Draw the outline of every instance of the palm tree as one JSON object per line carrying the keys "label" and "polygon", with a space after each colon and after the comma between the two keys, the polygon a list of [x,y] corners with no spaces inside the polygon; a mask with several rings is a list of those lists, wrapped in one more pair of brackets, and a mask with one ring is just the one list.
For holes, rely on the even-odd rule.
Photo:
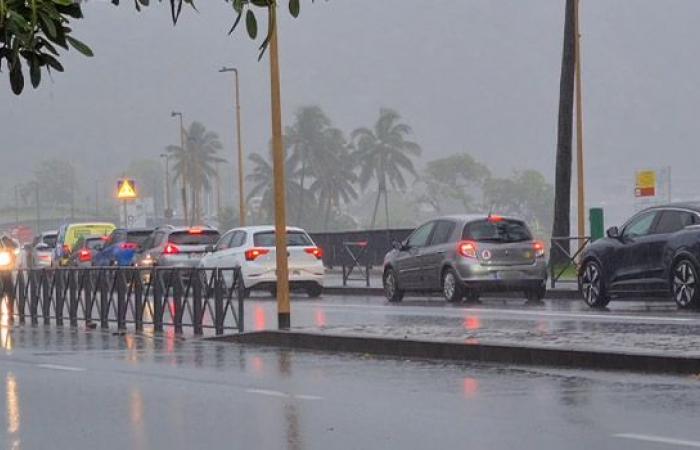
{"label": "palm tree", "polygon": [[[554,220],[552,230],[552,237],[568,237],[570,233],[570,213],[572,166],[573,103],[574,91],[575,57],[574,0],[566,0],[565,19],[560,86],[558,129],[555,177]],[[551,264],[556,265],[567,262],[567,256],[560,251],[553,251],[551,257]],[[569,242],[565,241],[560,243],[568,252]]]}
{"label": "palm tree", "polygon": [[290,157],[294,163],[301,166],[299,173],[300,181],[300,194],[297,212],[297,224],[302,225],[301,221],[304,217],[304,209],[306,198],[306,181],[307,175],[315,175],[328,166],[324,164],[325,150],[325,133],[332,123],[319,106],[305,106],[296,111],[294,125],[286,128],[284,142],[291,153]]}
{"label": "palm tree", "polygon": [[395,189],[403,190],[407,187],[404,172],[417,176],[411,157],[419,156],[421,152],[420,146],[414,142],[406,140],[406,136],[412,133],[411,127],[398,121],[402,118],[395,110],[382,108],[378,119],[373,130],[368,128],[359,128],[352,133],[352,139],[355,143],[356,147],[355,157],[360,166],[359,181],[361,186],[364,190],[372,179],[377,180],[378,190],[371,223],[371,230],[375,226],[377,211],[382,196],[384,196],[386,220],[386,226],[389,227],[389,204],[387,188],[387,182]]}
{"label": "palm tree", "polygon": [[[253,153],[249,155],[249,159],[252,163],[252,172],[246,176],[246,180],[253,184],[249,192],[246,200],[249,201],[255,198],[260,198],[260,206],[257,215],[258,221],[271,222],[274,218],[274,176],[272,164],[269,160],[257,153]],[[286,194],[287,199],[300,195],[300,184],[296,181],[297,175],[297,161],[292,158],[288,157],[285,162],[285,172]]]}
{"label": "palm tree", "polygon": [[185,138],[185,149],[175,145],[171,145],[165,148],[172,156],[175,162],[173,168],[175,175],[175,180],[181,179],[185,185],[185,192],[189,187],[191,202],[192,217],[184,219],[192,224],[201,221],[201,195],[203,191],[211,189],[210,180],[216,176],[215,163],[226,161],[216,155],[223,147],[217,133],[209,131],[199,122],[193,122],[186,133]]}
{"label": "palm tree", "polygon": [[315,178],[309,189],[313,194],[318,196],[319,203],[324,210],[324,216],[323,229],[327,231],[332,207],[339,207],[341,203],[348,203],[358,197],[354,184],[358,179],[354,171],[355,165],[355,160],[349,150],[345,139],[340,130],[330,128],[326,130],[324,142],[325,156],[321,162],[325,162],[322,169],[315,173]]}

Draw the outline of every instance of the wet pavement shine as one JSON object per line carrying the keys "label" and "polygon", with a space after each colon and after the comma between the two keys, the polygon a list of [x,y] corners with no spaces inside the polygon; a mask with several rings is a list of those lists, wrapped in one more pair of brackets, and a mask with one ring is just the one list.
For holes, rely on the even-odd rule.
{"label": "wet pavement shine", "polygon": [[[0,392],[0,416],[0,449],[196,449],[200,448],[305,449],[415,449],[438,448],[500,449],[650,449],[700,446],[700,379],[693,377],[648,376],[620,373],[509,367],[496,365],[440,363],[250,347],[201,340],[168,332],[162,335],[141,334],[51,326],[12,325],[0,325]],[[316,309],[324,301],[318,301],[309,312],[314,319]]]}

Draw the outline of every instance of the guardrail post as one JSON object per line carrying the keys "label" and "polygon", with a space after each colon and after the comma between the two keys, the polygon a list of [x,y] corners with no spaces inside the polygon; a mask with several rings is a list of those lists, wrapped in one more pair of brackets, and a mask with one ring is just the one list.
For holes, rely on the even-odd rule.
{"label": "guardrail post", "polygon": [[118,330],[126,330],[127,295],[127,283],[125,271],[129,269],[121,269],[121,268],[115,271],[117,296],[117,326]]}
{"label": "guardrail post", "polygon": [[107,270],[103,269],[99,272],[101,276],[98,279],[100,294],[100,309],[99,307],[100,325],[101,329],[108,329],[109,327],[108,319],[109,315],[109,297],[110,289],[108,276],[111,273]]}
{"label": "guardrail post", "polygon": [[78,312],[79,295],[76,282],[76,277],[81,275],[74,271],[70,271],[68,274],[69,296],[69,304],[68,308],[70,327],[77,327],[78,325],[77,310]]}
{"label": "guardrail post", "polygon": [[[184,290],[183,283],[183,274],[186,269],[174,270],[173,276],[175,277],[175,282],[173,288],[173,295],[172,306],[174,314],[172,316],[174,325],[175,333],[179,334],[183,334],[183,326],[182,322],[183,318],[183,294]],[[190,278],[190,284],[192,281]]]}
{"label": "guardrail post", "polygon": [[214,288],[214,310],[215,334],[220,335],[224,333],[224,297],[223,286],[224,282],[221,269],[216,269]]}
{"label": "guardrail post", "polygon": [[45,325],[50,325],[50,308],[52,297],[52,291],[49,278],[49,275],[55,275],[55,270],[48,270],[44,272],[42,279],[42,311],[43,321]]}
{"label": "guardrail post", "polygon": [[38,325],[38,315],[39,291],[39,274],[43,272],[43,270],[39,271],[32,271],[30,275],[30,298],[29,311],[32,325]]}
{"label": "guardrail post", "polygon": [[20,324],[25,324],[25,313],[26,297],[27,293],[26,289],[25,270],[20,270],[17,277],[17,282],[16,282],[18,290],[17,295],[17,312],[19,319]]}
{"label": "guardrail post", "polygon": [[100,269],[90,269],[89,271],[83,274],[83,293],[85,302],[84,309],[84,317],[86,324],[90,324],[92,321],[92,313],[97,296],[98,284],[100,276]]}
{"label": "guardrail post", "polygon": [[55,318],[57,326],[63,326],[63,314],[65,299],[65,287],[64,279],[65,275],[71,272],[70,270],[57,270],[54,275],[55,293],[55,300],[54,304],[55,310]]}
{"label": "guardrail post", "polygon": [[153,278],[152,282],[153,290],[153,324],[155,332],[163,332],[163,281],[167,272],[163,270],[153,270]]}
{"label": "guardrail post", "polygon": [[195,335],[203,335],[203,327],[202,320],[203,322],[202,305],[202,276],[205,281],[205,290],[206,288],[206,269],[196,269],[191,281],[193,304],[192,302],[193,310],[193,315],[192,320]]}
{"label": "guardrail post", "polygon": [[142,271],[138,269],[134,269],[132,283],[134,283],[134,314],[135,328],[137,332],[143,331],[143,284]]}
{"label": "guardrail post", "polygon": [[242,273],[240,268],[235,268],[233,275],[234,283],[233,287],[236,288],[238,304],[238,322],[237,324],[239,333],[243,333],[245,329],[244,326],[244,293],[242,289],[238,289],[238,287],[242,281]]}

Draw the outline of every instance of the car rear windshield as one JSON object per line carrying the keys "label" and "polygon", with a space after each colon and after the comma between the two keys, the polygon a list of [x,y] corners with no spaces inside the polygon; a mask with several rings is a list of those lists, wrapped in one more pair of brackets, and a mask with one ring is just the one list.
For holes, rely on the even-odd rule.
{"label": "car rear windshield", "polygon": [[57,239],[57,235],[53,234],[51,235],[47,235],[43,236],[42,241],[44,244],[51,248],[55,248]]}
{"label": "car rear windshield", "polygon": [[172,232],[169,236],[168,241],[173,244],[182,245],[212,245],[216,243],[220,236],[217,230],[202,230],[197,232],[183,231]]}
{"label": "car rear windshield", "polygon": [[[291,231],[287,233],[287,245],[291,247],[308,246],[312,246],[313,243],[306,233],[299,231]],[[257,247],[275,247],[276,245],[275,233],[271,231],[269,232],[254,233],[254,245]]]}
{"label": "car rear windshield", "polygon": [[526,225],[521,221],[505,219],[499,220],[493,220],[486,219],[469,223],[465,227],[463,233],[463,239],[481,242],[502,242],[507,243],[528,241],[532,240],[532,236]]}
{"label": "car rear windshield", "polygon": [[152,233],[151,231],[127,231],[127,242],[134,243],[142,247],[148,239]]}
{"label": "car rear windshield", "polygon": [[86,247],[91,250],[95,250],[96,247],[101,244],[105,241],[101,238],[90,238],[85,241],[85,247]]}

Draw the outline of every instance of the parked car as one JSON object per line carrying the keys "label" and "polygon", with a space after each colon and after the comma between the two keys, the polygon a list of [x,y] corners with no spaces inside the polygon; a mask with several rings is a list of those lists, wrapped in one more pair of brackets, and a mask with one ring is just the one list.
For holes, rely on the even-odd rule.
{"label": "parked car", "polygon": [[117,228],[94,251],[92,262],[92,266],[129,266],[133,265],[135,256],[141,249],[153,232],[154,228],[145,228],[131,229]]}
{"label": "parked car", "polygon": [[[225,267],[224,268],[240,267],[243,281],[242,292],[247,296],[251,290],[266,290],[276,296],[276,241],[275,228],[271,226],[258,226],[232,229],[224,234],[215,245],[209,248],[207,254],[200,263],[200,267],[207,268]],[[322,262],[323,252],[302,228],[287,227],[287,234],[289,277],[290,289],[294,291],[305,291],[309,297],[315,298],[322,294],[325,270]]]}
{"label": "parked car", "polygon": [[53,252],[56,245],[57,233],[56,229],[51,231],[43,232],[35,237],[31,244],[26,247],[26,265],[30,268],[35,268],[50,267],[52,263]]}
{"label": "parked car", "polygon": [[591,308],[605,307],[613,297],[650,295],[667,297],[671,295],[679,308],[695,308],[700,306],[700,287],[698,283],[700,271],[700,203],[678,203],[649,208],[637,213],[621,227],[613,227],[607,230],[607,237],[590,244],[582,253],[579,274],[579,286],[584,300]]}
{"label": "parked car", "polygon": [[70,255],[76,243],[80,237],[93,236],[107,236],[116,228],[114,224],[110,223],[73,223],[62,225],[59,229],[55,248],[53,253],[52,262],[52,266],[63,266],[68,265]]}
{"label": "parked car", "polygon": [[441,291],[447,301],[458,302],[465,298],[475,302],[481,293],[488,291],[523,291],[528,301],[539,301],[545,296],[547,275],[544,243],[534,240],[525,222],[521,220],[493,215],[466,215],[442,217],[419,226],[404,242],[394,242],[394,248],[385,256],[383,282],[386,298],[392,302],[400,302],[407,291]]}
{"label": "parked car", "polygon": [[89,267],[93,265],[93,260],[95,255],[103,245],[107,237],[98,235],[96,236],[84,236],[79,238],[68,258],[69,260],[67,265],[75,267]]}
{"label": "parked car", "polygon": [[216,243],[220,236],[218,231],[210,227],[174,227],[169,225],[155,229],[150,237],[143,243],[143,249],[134,260],[134,265],[142,267],[158,266],[171,267],[198,267],[207,247]]}

